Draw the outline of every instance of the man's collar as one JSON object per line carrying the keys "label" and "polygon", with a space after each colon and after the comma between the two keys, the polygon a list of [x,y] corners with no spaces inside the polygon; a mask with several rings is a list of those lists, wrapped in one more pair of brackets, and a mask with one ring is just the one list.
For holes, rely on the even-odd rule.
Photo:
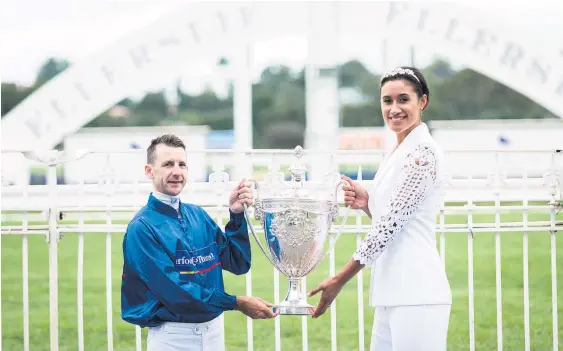
{"label": "man's collar", "polygon": [[150,203],[158,209],[167,212],[166,208],[172,210],[177,214],[179,210],[180,204],[180,200],[179,196],[172,196],[156,191],[152,191],[149,199],[149,203]]}

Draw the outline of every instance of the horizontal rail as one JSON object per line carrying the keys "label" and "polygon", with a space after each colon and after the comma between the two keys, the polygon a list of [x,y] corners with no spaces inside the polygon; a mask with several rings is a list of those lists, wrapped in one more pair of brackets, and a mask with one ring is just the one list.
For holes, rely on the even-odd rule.
{"label": "horizontal rail", "polygon": [[[561,150],[555,149],[538,148],[532,149],[525,148],[517,149],[510,149],[488,148],[477,149],[465,148],[463,149],[445,149],[444,153],[460,153],[499,154],[529,153],[556,154],[563,153]],[[194,149],[186,149],[186,153],[224,154],[228,154],[263,155],[277,154],[284,155],[294,155],[294,149],[206,149]],[[341,149],[333,151],[307,149],[303,149],[303,155],[335,154],[350,155],[376,155],[385,154],[385,150],[367,149]],[[107,149],[101,148],[95,149],[85,149],[67,150],[66,152],[79,155],[94,154],[136,154],[145,155],[147,150],[124,148],[109,148]],[[57,150],[46,150],[39,152],[29,149],[3,149],[1,153],[17,153],[30,155],[46,155]]]}
{"label": "horizontal rail", "polygon": [[[132,206],[140,207],[146,204],[148,194],[153,190],[148,186],[141,190],[125,184],[121,184],[111,190],[95,185],[57,185],[56,189],[57,197],[63,209],[75,207],[96,208],[103,211],[109,207],[116,211]],[[502,202],[520,202],[524,199],[531,201],[545,201],[546,204],[552,200],[554,190],[538,182],[536,184],[524,183],[518,186],[495,188],[485,182],[479,185],[473,184],[466,184],[455,186],[448,186],[444,188],[444,198],[445,203],[454,202],[467,202],[469,198],[474,202],[492,202],[498,200]],[[50,189],[39,185],[31,185],[24,195],[23,189],[18,190],[7,187],[2,187],[2,208],[7,210],[30,211],[42,211],[50,207]],[[197,203],[202,206],[216,206],[218,201],[215,197],[216,191],[212,183],[204,187],[190,188],[188,184],[187,189],[180,197],[183,202]],[[227,205],[228,200],[225,196],[219,200],[221,205]],[[362,182],[365,188],[371,188],[371,182]],[[225,186],[227,190],[234,188],[235,184]],[[342,199],[342,193],[338,197]]]}
{"label": "horizontal rail", "polygon": [[[122,206],[117,208],[109,207],[61,207],[58,212],[58,219],[64,221],[80,221],[84,222],[99,221],[106,221],[108,217],[117,221],[130,221],[139,210],[141,206]],[[561,205],[548,205],[484,205],[480,206],[474,205],[444,206],[440,207],[440,213],[445,216],[476,215],[481,215],[493,213],[506,214],[518,213],[539,214],[549,215],[552,211],[558,213],[561,209]],[[28,231],[44,231],[49,229],[47,223],[40,224],[47,221],[49,214],[48,210],[32,213],[26,208],[4,206],[2,214],[2,231],[7,234],[12,234],[13,231],[23,231],[21,226],[12,225],[12,223],[24,220],[34,221],[39,223],[27,226]],[[518,227],[547,226],[552,222],[545,221],[520,221],[504,222],[499,226],[514,228]],[[340,207],[340,216],[349,215],[367,219],[366,215],[356,210],[346,213],[346,208]],[[219,210],[215,207],[203,207],[211,216],[223,215],[227,214],[226,210]],[[478,222],[471,227],[477,229],[483,227],[497,228],[498,224]],[[446,228],[456,228],[455,224],[437,225],[437,231]],[[252,207],[249,211],[251,217],[254,212]],[[32,205],[31,209],[38,209]],[[69,223],[60,223],[64,226]]]}
{"label": "horizontal rail", "polygon": [[[503,232],[538,232],[563,231],[563,221],[557,221],[553,223],[548,221],[542,221],[537,223],[529,222],[525,226],[521,222],[507,223],[502,223],[501,227],[493,223],[475,223],[470,227],[466,225],[453,224],[449,225],[436,225],[436,233],[465,233],[469,232],[478,233]],[[59,225],[56,230],[60,233],[97,233],[104,234],[109,232],[114,233],[125,233],[127,225],[112,224],[108,225],[99,224],[93,225],[84,224],[82,225]],[[336,225],[332,226],[331,233],[335,233],[340,229],[342,234],[356,234],[360,232],[366,233],[370,231],[372,225],[363,225],[351,224],[342,226]],[[46,230],[28,230],[23,226],[11,226],[8,228],[2,227],[1,235],[30,234],[44,234],[49,232]],[[256,232],[264,232],[260,229],[255,229]]]}
{"label": "horizontal rail", "polygon": [[20,229],[10,230],[6,230],[2,227],[1,235],[47,235],[50,233],[46,230],[30,230]]}

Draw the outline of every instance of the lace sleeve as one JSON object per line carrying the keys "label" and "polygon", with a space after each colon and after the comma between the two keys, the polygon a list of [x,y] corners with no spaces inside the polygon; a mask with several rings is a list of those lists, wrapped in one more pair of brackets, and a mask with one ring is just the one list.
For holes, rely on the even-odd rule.
{"label": "lace sleeve", "polygon": [[354,259],[365,265],[369,265],[375,262],[376,260],[392,242],[400,232],[405,224],[424,200],[429,190],[434,186],[436,178],[436,158],[433,150],[426,146],[420,146],[407,155],[402,171],[396,180],[384,214],[377,218],[361,245],[353,255]]}

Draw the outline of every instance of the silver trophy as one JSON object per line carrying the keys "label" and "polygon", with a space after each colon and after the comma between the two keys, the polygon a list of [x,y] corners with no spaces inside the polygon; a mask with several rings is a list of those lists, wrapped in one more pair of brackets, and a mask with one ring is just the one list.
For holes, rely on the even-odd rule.
{"label": "silver trophy", "polygon": [[[289,279],[289,288],[285,299],[276,307],[281,315],[309,315],[313,306],[307,303],[306,295],[303,291],[303,280],[324,258],[334,247],[340,232],[334,233],[330,231],[332,224],[339,218],[339,206],[337,200],[338,188],[348,182],[341,180],[339,173],[329,173],[324,177],[324,181],[316,182],[305,181],[306,169],[301,160],[303,149],[299,146],[293,151],[297,161],[290,167],[291,181],[285,181],[283,172],[269,172],[263,182],[252,181],[255,186],[254,213],[255,219],[261,223],[263,230],[264,246],[258,237],[246,209],[245,215],[253,236],[261,250],[275,268]],[[346,221],[346,215],[342,223]]]}

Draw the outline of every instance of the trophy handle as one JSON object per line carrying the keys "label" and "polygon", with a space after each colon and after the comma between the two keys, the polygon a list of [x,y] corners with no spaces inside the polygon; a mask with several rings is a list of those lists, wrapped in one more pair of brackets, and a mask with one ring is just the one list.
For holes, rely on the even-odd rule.
{"label": "trophy handle", "polygon": [[[327,255],[333,250],[341,234],[342,229],[347,221],[348,215],[351,207],[350,205],[346,207],[346,211],[338,229],[335,236],[330,240],[329,245],[329,249],[324,253],[322,259],[320,260],[324,260]],[[337,184],[335,193],[337,194],[340,187],[346,185],[350,185],[349,181],[344,180],[340,180]],[[338,211],[335,215],[335,218],[339,217],[338,216]],[[338,204],[336,208],[339,212],[339,208]]]}
{"label": "trophy handle", "polygon": [[[268,252],[264,247],[258,238],[254,229],[252,222],[248,213],[248,206],[245,202],[244,205],[244,214],[249,227],[252,234],[256,242],[263,253],[270,262],[274,267],[276,266],[272,258]],[[247,180],[252,184],[254,184],[255,188],[258,189],[258,184],[257,180],[252,179]]]}

